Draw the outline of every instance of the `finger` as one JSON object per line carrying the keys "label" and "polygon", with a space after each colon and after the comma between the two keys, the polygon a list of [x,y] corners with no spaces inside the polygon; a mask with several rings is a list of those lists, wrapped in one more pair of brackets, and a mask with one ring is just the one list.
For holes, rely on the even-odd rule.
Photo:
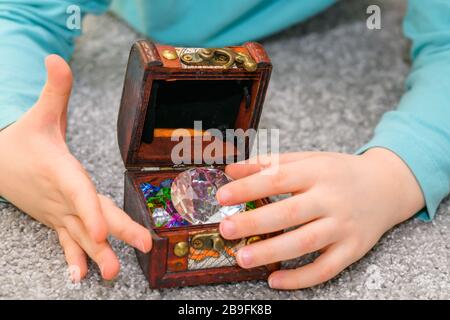
{"label": "finger", "polygon": [[111,280],[118,274],[120,267],[118,259],[107,241],[99,243],[91,240],[84,227],[84,226],[79,218],[75,216],[65,216],[65,225],[69,234],[98,266],[101,272],[102,277],[107,280]]}
{"label": "finger", "polygon": [[231,205],[275,195],[286,193],[296,192],[305,190],[313,184],[318,173],[310,162],[306,162],[302,165],[296,162],[293,162],[280,165],[275,173],[270,174],[265,174],[267,169],[238,180],[233,181],[220,188],[217,193],[217,199],[223,205]]}
{"label": "finger", "polygon": [[150,233],[147,229],[132,220],[125,212],[120,209],[107,197],[100,195],[99,197],[103,213],[110,233],[115,237],[131,245],[145,254],[150,251],[152,245],[152,241]]}
{"label": "finger", "polygon": [[64,59],[57,55],[50,55],[46,58],[45,63],[47,70],[47,80],[36,106],[41,111],[48,117],[52,115],[58,120],[66,111],[71,92],[73,79],[70,67]]}
{"label": "finger", "polygon": [[254,157],[244,161],[228,165],[225,170],[228,175],[234,179],[239,179],[261,171],[270,167],[291,162],[298,161],[311,157],[318,154],[317,152],[298,152],[294,153],[277,154],[269,155],[265,155]]}
{"label": "finger", "polygon": [[86,275],[88,270],[87,265],[87,258],[85,253],[79,245],[72,239],[64,227],[57,230],[59,241],[63,249],[67,263],[69,267],[70,275],[72,282],[77,283],[81,281]]}
{"label": "finger", "polygon": [[306,223],[316,219],[322,216],[321,208],[319,204],[310,193],[305,193],[293,196],[284,200],[269,204],[256,209],[231,216],[223,220],[220,224],[220,231],[223,236],[228,239],[236,239],[249,236],[273,232]]}
{"label": "finger", "polygon": [[239,265],[244,268],[250,268],[254,267],[291,259],[310,253],[317,251],[326,246],[336,241],[340,238],[340,234],[336,229],[335,223],[330,219],[320,219],[320,220],[309,223],[295,230],[281,234],[275,237],[254,243],[239,250],[236,257]]}
{"label": "finger", "polygon": [[293,270],[287,270],[277,271],[271,274],[269,278],[269,285],[273,288],[289,290],[290,289],[298,289],[311,287],[332,279],[344,269],[357,260],[354,256],[352,248],[346,244],[335,244],[329,248],[326,252],[320,255],[314,262]]}
{"label": "finger", "polygon": [[94,186],[82,167],[75,159],[69,159],[66,161],[76,161],[70,170],[66,170],[66,167],[61,168],[62,172],[58,172],[57,175],[59,180],[58,184],[66,200],[73,211],[82,221],[92,239],[98,242],[101,242],[105,240],[107,236],[107,229],[96,190]]}

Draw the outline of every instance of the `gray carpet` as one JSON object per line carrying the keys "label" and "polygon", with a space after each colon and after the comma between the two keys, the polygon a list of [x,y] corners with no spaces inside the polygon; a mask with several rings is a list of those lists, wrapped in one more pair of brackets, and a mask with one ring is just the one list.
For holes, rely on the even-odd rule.
{"label": "gray carpet", "polygon": [[[281,151],[308,150],[326,150],[344,152],[352,152],[369,139],[381,115],[395,106],[402,94],[403,82],[409,66],[403,60],[406,43],[402,38],[401,27],[403,1],[382,1],[382,31],[370,31],[365,27],[366,6],[378,1],[341,1],[321,15],[263,41],[273,59],[274,71],[262,119],[262,127],[281,128]],[[288,292],[270,290],[264,282],[254,282],[164,290],[150,290],[135,258],[133,250],[118,241],[111,241],[120,258],[122,267],[119,277],[113,282],[102,282],[96,268],[92,266],[86,280],[77,286],[69,283],[63,254],[54,232],[39,224],[9,205],[0,205],[0,298],[87,299],[219,299],[226,298],[265,299],[324,299],[411,298],[415,299],[450,298],[450,228],[449,201],[444,201],[436,218],[431,224],[411,220],[389,232],[367,256],[330,282],[311,289]],[[121,203],[123,194],[122,174],[124,169],[117,147],[115,127],[125,68],[130,45],[140,37],[113,16],[87,18],[85,33],[79,40],[72,65],[76,79],[70,110],[69,145],[92,175],[99,190]],[[302,263],[302,259],[289,264]]]}

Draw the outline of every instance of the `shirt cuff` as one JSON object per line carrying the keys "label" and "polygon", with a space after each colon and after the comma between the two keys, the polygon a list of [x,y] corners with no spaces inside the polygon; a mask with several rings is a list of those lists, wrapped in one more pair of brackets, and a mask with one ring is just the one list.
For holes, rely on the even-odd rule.
{"label": "shirt cuff", "polygon": [[438,207],[443,198],[447,195],[449,186],[446,182],[445,175],[433,159],[411,136],[403,134],[399,132],[379,132],[372,140],[358,150],[355,154],[361,154],[370,149],[375,147],[379,147],[387,149],[393,152],[405,162],[414,175],[420,187],[425,200],[425,208],[418,212],[416,216],[421,220],[426,221],[431,221],[434,217]]}

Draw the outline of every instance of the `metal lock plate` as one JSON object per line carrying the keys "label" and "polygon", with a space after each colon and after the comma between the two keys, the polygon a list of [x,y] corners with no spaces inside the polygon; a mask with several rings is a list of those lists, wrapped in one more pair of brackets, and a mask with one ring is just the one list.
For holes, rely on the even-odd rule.
{"label": "metal lock plate", "polygon": [[[189,248],[191,247],[196,250],[213,250],[218,253],[222,253],[226,248],[226,247],[231,248],[233,247],[242,241],[242,239],[236,240],[227,240],[222,238],[219,232],[209,232],[205,233],[200,233],[195,235],[191,238],[190,243],[184,241],[176,243],[173,250],[174,254],[179,257],[185,257],[189,252]],[[256,242],[262,240],[261,236],[253,236],[244,240],[246,245],[249,245]]]}
{"label": "metal lock plate", "polygon": [[209,233],[202,233],[194,235],[191,240],[191,245],[194,249],[199,250],[206,250],[204,249],[214,250],[218,252],[222,252],[225,248],[225,246],[232,247],[240,240],[227,240],[222,238],[219,232],[211,232]]}
{"label": "metal lock plate", "polygon": [[220,235],[218,232],[212,232],[210,233],[204,233],[198,234],[192,237],[191,242],[191,246],[195,249],[199,250],[212,249],[219,252],[224,248],[225,244],[224,240]]}

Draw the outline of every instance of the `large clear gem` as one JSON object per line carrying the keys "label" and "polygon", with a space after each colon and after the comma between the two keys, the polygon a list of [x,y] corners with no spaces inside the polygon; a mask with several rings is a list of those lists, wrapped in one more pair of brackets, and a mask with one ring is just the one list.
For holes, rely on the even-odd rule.
{"label": "large clear gem", "polygon": [[216,199],[217,189],[233,180],[220,169],[199,167],[187,170],[179,174],[174,180],[171,187],[171,199],[175,208],[183,218],[194,224],[217,223],[226,217],[245,210],[245,203],[231,206],[221,206]]}

